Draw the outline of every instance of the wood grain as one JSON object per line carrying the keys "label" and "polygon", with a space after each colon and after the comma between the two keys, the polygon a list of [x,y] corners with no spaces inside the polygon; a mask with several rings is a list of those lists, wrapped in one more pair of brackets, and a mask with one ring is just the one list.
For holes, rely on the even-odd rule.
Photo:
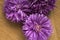
{"label": "wood grain", "polygon": [[[19,24],[15,24],[10,22],[7,20],[6,19],[3,12],[2,7],[3,9],[3,4],[4,0],[0,0],[0,40],[25,40],[24,36],[22,32],[21,27]],[[51,20],[52,25],[53,29],[53,31],[52,36],[48,39],[51,40],[60,40],[60,0],[56,0],[57,2],[56,3],[56,7],[51,13],[49,17]]]}

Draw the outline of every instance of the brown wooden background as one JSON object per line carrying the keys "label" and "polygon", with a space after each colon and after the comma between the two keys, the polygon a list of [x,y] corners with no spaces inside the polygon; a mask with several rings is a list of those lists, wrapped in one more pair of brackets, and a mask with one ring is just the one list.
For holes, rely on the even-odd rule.
{"label": "brown wooden background", "polygon": [[[3,6],[3,1],[5,0],[0,0],[0,40],[24,40],[25,39],[22,32],[19,24],[15,24],[8,21],[6,19],[2,10]],[[56,6],[55,10],[53,10],[49,17],[50,17],[52,24],[53,28],[53,32],[51,38],[50,36],[49,40],[60,40],[60,0],[56,0],[57,2],[56,1]]]}

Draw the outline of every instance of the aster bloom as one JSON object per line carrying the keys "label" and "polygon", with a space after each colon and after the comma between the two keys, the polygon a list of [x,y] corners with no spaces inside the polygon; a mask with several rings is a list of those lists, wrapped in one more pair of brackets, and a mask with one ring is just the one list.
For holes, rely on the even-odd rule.
{"label": "aster bloom", "polygon": [[31,7],[29,8],[33,11],[30,12],[35,13],[40,13],[46,15],[48,15],[50,12],[51,11],[54,9],[55,5],[55,0],[30,0],[31,6],[30,4]]}
{"label": "aster bloom", "polygon": [[33,14],[31,15],[30,15],[24,24],[22,28],[24,34],[27,40],[48,40],[48,39],[51,34],[52,30],[50,21],[47,17],[47,16],[42,15],[44,14]]}
{"label": "aster bloom", "polygon": [[5,0],[4,11],[7,19],[11,21],[12,22],[17,22],[24,21],[27,17],[27,15],[22,11],[23,9],[21,8],[25,8],[28,7],[27,2],[27,0]]}

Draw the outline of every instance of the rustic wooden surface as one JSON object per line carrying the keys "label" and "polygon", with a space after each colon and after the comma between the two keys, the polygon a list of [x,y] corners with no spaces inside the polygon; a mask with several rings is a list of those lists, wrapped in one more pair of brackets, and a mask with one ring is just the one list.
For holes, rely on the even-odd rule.
{"label": "rustic wooden surface", "polygon": [[[8,21],[6,19],[2,10],[3,6],[3,1],[5,0],[0,0],[0,40],[25,40],[24,36],[21,30],[21,26],[19,24],[15,24]],[[53,10],[49,17],[51,20],[53,28],[53,32],[51,38],[50,36],[49,40],[60,40],[60,0],[56,0],[57,2],[56,1],[56,6],[55,10]]]}

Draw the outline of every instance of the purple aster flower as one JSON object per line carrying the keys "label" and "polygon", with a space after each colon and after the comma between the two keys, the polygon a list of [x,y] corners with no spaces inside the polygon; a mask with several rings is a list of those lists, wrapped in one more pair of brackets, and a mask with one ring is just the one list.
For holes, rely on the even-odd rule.
{"label": "purple aster flower", "polygon": [[5,0],[4,11],[7,19],[13,22],[17,22],[24,21],[27,17],[27,15],[22,11],[24,7],[25,8],[28,7],[27,2],[28,4],[27,0]]}
{"label": "purple aster flower", "polygon": [[55,5],[55,0],[30,0],[31,5],[30,3],[30,9],[31,13],[42,13],[40,14],[48,15],[50,11],[52,11],[54,9]]}
{"label": "purple aster flower", "polygon": [[51,34],[52,30],[50,21],[47,17],[47,16],[42,15],[44,14],[33,14],[31,15],[30,15],[24,24],[24,26],[22,28],[23,32],[26,37],[27,40],[48,40],[48,39]]}

